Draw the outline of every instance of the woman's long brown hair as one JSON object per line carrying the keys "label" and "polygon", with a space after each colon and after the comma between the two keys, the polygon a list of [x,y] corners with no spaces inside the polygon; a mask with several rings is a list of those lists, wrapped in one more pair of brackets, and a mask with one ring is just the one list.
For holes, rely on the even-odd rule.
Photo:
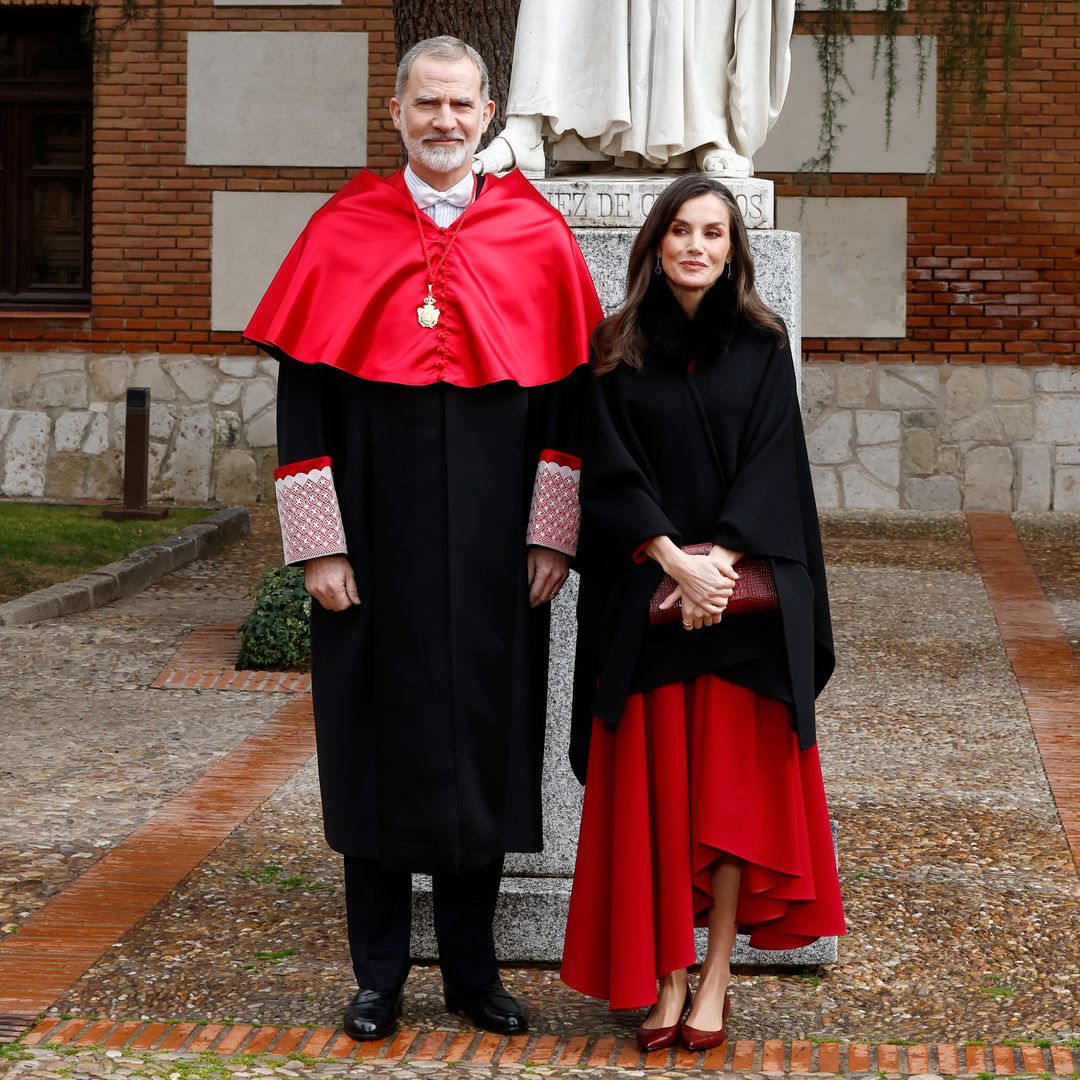
{"label": "woman's long brown hair", "polygon": [[725,205],[729,213],[733,279],[739,313],[750,323],[772,330],[783,345],[787,340],[782,321],[762,300],[754,285],[755,275],[746,226],[735,198],[726,186],[700,173],[691,173],[674,180],[657,199],[632,245],[628,263],[626,300],[618,311],[602,320],[595,328],[592,341],[597,357],[596,374],[603,374],[623,363],[635,369],[641,369],[647,344],[638,322],[638,313],[650,285],[654,270],[654,260],[663,238],[682,205],[689,199],[708,194],[717,195]]}

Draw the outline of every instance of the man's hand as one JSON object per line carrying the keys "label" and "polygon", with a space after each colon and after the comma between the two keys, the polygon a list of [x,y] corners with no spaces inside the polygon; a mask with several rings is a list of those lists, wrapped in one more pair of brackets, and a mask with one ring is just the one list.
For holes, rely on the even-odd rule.
{"label": "man's hand", "polygon": [[530,545],[527,550],[527,569],[530,592],[529,596],[530,608],[552,600],[558,594],[568,575],[569,569],[569,561],[566,555],[548,548]]}
{"label": "man's hand", "polygon": [[330,555],[308,560],[305,566],[304,582],[306,590],[324,609],[332,611],[342,611],[361,602],[358,592],[354,573],[349,560],[343,555]]}

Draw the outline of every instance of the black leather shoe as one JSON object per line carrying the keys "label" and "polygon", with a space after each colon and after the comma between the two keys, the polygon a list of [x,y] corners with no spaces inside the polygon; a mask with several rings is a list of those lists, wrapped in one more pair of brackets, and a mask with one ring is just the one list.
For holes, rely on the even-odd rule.
{"label": "black leather shoe", "polygon": [[397,1019],[401,1012],[403,996],[403,986],[392,990],[360,990],[344,1011],[343,1027],[346,1034],[359,1041],[368,1041],[385,1038],[397,1029]]}
{"label": "black leather shoe", "polygon": [[471,989],[444,984],[444,994],[447,1011],[458,1014],[463,1013],[478,1027],[497,1034],[510,1035],[522,1034],[528,1031],[527,1017],[520,1005],[505,989],[497,979],[491,984]]}

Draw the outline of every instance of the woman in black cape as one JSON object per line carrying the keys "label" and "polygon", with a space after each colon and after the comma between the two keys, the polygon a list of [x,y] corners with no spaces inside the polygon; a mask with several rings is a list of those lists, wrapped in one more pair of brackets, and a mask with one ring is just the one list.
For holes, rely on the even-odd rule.
{"label": "woman in black cape", "polygon": [[[814,701],[833,669],[833,648],[821,545],[786,327],[758,296],[746,229],[732,193],[714,180],[693,173],[677,180],[658,198],[630,253],[627,301],[595,331],[583,459],[578,632],[571,761],[586,790],[562,973],[565,983],[622,1009],[652,1006],[636,1036],[645,1051],[681,1043],[694,1051],[721,1044],[726,1036],[731,949],[740,928],[757,948],[791,949],[845,929],[815,736]],[[765,558],[773,571],[777,604],[771,611],[724,617],[742,557]],[[678,586],[665,605],[682,608],[673,624],[649,627],[649,604],[666,572]],[[708,926],[710,943],[692,999],[686,969],[695,962],[694,926]],[[705,543],[709,554],[687,554],[681,547]]]}

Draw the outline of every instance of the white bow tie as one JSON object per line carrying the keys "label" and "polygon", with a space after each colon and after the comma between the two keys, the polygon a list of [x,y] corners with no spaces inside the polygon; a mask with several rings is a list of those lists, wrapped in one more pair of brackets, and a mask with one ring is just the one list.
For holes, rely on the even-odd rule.
{"label": "white bow tie", "polygon": [[468,206],[472,200],[473,192],[473,178],[470,174],[465,180],[446,191],[439,191],[427,186],[418,192],[414,193],[414,200],[419,208],[423,209],[443,203],[463,208]]}

